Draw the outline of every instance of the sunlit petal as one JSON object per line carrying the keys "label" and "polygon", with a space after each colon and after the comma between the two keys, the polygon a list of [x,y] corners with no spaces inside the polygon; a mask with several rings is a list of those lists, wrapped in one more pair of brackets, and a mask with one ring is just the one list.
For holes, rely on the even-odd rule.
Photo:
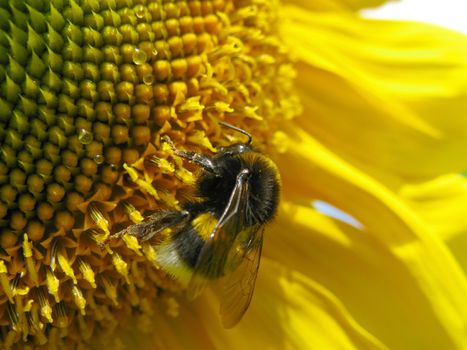
{"label": "sunlit petal", "polygon": [[467,124],[464,120],[467,109],[467,36],[425,24],[365,20],[352,15],[332,14],[318,14],[288,7],[286,12],[290,19],[282,27],[283,36],[288,40],[293,51],[301,63],[298,82],[306,115],[298,122],[310,133],[341,156],[368,171],[387,184],[397,186],[402,181],[412,181],[447,172],[459,172],[467,169],[467,158],[458,150],[467,148]]}
{"label": "sunlit petal", "polygon": [[[293,139],[289,145],[289,152],[278,162],[283,169],[284,190],[288,197],[299,203],[309,206],[310,197],[314,196],[327,201],[339,208],[343,208],[363,224],[369,233],[405,266],[412,280],[416,282],[444,330],[452,339],[453,343],[464,344],[465,339],[463,333],[467,323],[467,311],[464,301],[464,296],[467,291],[467,282],[461,269],[441,240],[431,234],[422,221],[405,205],[387,189],[363,173],[346,163],[330,152],[300,129],[294,129],[289,131]],[[308,220],[308,216],[304,215],[302,220]]]}

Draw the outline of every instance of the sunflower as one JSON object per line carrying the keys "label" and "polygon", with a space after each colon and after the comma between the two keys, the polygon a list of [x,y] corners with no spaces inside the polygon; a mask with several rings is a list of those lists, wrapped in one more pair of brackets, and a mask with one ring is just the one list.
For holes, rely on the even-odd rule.
{"label": "sunflower", "polygon": [[[330,0],[312,1],[221,0],[203,1],[62,0],[30,1],[0,1],[0,53],[0,96],[0,284],[0,333],[3,348],[193,348],[442,349],[467,348],[467,332],[465,235],[467,224],[462,209],[467,197],[467,182],[460,173],[466,170],[467,123],[463,120],[467,107],[467,38],[461,34],[423,24],[363,20],[354,11],[383,1]],[[163,140],[168,136],[178,148],[210,154],[220,147],[239,141],[238,136],[218,127],[221,119],[250,132],[258,148],[278,164],[283,182],[282,200],[276,221],[267,227],[264,250],[253,303],[241,323],[229,332],[221,328],[218,318],[218,301],[210,289],[193,303],[185,301],[182,287],[156,263],[157,247],[127,234],[112,240],[113,234],[142,221],[158,208],[179,209],[196,176],[196,167],[180,159]],[[316,203],[328,203],[351,215],[352,221],[336,220],[316,209]]]}

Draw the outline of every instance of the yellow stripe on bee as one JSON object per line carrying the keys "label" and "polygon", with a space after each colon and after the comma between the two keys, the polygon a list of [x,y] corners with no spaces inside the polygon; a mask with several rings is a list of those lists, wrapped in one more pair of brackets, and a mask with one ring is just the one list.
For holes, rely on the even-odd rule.
{"label": "yellow stripe on bee", "polygon": [[203,240],[207,240],[214,229],[218,221],[212,214],[208,213],[204,213],[199,215],[194,219],[192,221],[192,225],[195,230],[198,234]]}
{"label": "yellow stripe on bee", "polygon": [[191,268],[185,264],[178,254],[177,249],[171,239],[167,239],[158,247],[157,254],[157,262],[166,273],[167,273],[180,283],[182,287],[186,288],[190,282],[193,272]]}

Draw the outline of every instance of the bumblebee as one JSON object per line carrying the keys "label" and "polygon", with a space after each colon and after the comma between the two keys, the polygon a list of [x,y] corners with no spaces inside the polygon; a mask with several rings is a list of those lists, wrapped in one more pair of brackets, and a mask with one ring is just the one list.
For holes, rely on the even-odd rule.
{"label": "bumblebee", "polygon": [[251,145],[252,137],[245,131],[226,123],[220,122],[222,126],[227,127],[241,133],[249,139],[246,143],[238,143],[222,149],[212,156],[199,153],[179,150],[167,139],[175,154],[200,166],[200,172],[196,180],[194,197],[182,204],[182,210],[177,211],[167,210],[158,212],[149,217],[147,221],[130,226],[123,231],[135,236],[141,241],[149,240],[169,228],[171,234],[156,246],[157,260],[161,267],[187,288],[187,295],[190,300],[196,298],[211,280],[222,279],[223,287],[220,310],[223,326],[229,328],[237,324],[249,306],[253,293],[261,256],[264,227],[276,214],[279,201],[280,179],[277,167],[268,157],[256,151]]}

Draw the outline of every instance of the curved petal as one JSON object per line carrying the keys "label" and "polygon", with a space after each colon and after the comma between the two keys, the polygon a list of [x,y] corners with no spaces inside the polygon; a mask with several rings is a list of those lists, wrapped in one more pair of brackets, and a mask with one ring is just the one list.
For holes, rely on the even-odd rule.
{"label": "curved petal", "polygon": [[445,241],[447,245],[467,275],[467,217],[466,213],[467,203],[467,178],[459,174],[449,174],[420,185],[403,187],[400,194],[418,215],[429,224],[435,234]]}
{"label": "curved petal", "polygon": [[429,233],[426,227],[409,208],[387,189],[363,173],[352,167],[324,148],[304,131],[297,128],[293,128],[288,131],[291,138],[288,151],[278,162],[282,172],[284,191],[290,199],[307,206],[313,198],[323,199],[346,211],[360,221],[375,240],[379,241],[395,259],[400,261],[407,270],[411,280],[415,282],[444,331],[457,346],[466,346],[465,331],[467,327],[467,307],[465,303],[465,296],[467,292],[467,284],[466,279],[457,263],[441,240]]}
{"label": "curved petal", "polygon": [[218,314],[219,304],[211,291],[205,293],[192,304],[183,304],[180,317],[172,318],[162,313],[155,314],[151,322],[151,333],[141,332],[136,326],[124,334],[124,342],[130,349],[221,349],[225,350],[248,349],[341,349],[370,350],[387,349],[354,321],[341,303],[332,295],[320,286],[298,272],[288,269],[273,261],[264,258],[255,293],[254,301],[241,323],[231,330],[221,328]]}
{"label": "curved petal", "polygon": [[407,265],[397,257],[371,233],[361,231],[326,217],[309,207],[297,205],[289,202],[284,204],[276,224],[272,225],[267,235],[265,250],[268,256],[279,261],[286,261],[288,266],[319,282],[342,302],[358,323],[390,349],[446,349],[455,347],[455,343],[447,331],[439,321],[438,316],[434,311],[426,291],[421,288],[422,281],[418,280]]}
{"label": "curved petal", "polygon": [[389,0],[315,0],[311,1],[307,0],[284,0],[285,3],[292,3],[300,6],[307,10],[314,11],[356,11],[363,8],[376,7],[385,3]]}
{"label": "curved petal", "polygon": [[281,27],[282,35],[299,61],[298,85],[306,115],[299,119],[300,125],[341,156],[364,169],[389,185],[397,186],[402,181],[411,181],[424,179],[448,172],[459,172],[467,169],[467,158],[459,149],[467,149],[467,124],[464,119],[467,112],[467,36],[425,24],[365,20],[348,14],[327,13],[318,15],[290,6],[284,9],[284,16],[288,18]]}

